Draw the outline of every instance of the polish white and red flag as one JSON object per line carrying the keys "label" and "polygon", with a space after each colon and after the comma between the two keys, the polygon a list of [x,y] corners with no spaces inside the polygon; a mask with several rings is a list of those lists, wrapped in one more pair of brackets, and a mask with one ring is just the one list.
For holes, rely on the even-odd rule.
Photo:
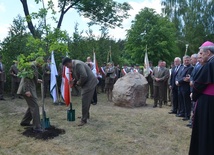
{"label": "polish white and red flag", "polygon": [[64,100],[66,105],[68,106],[70,104],[71,98],[71,94],[70,96],[71,90],[70,86],[71,87],[69,82],[72,78],[72,73],[71,75],[70,69],[65,66],[63,66],[62,80],[61,89],[61,94]]}

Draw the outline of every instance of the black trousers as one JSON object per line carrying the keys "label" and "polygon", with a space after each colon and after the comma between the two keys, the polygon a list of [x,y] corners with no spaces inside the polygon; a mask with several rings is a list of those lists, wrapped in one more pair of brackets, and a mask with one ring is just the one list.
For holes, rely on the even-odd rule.
{"label": "black trousers", "polygon": [[179,103],[178,98],[178,88],[176,87],[172,89],[172,107],[173,105],[172,111],[176,113],[178,112],[178,107]]}
{"label": "black trousers", "polygon": [[93,97],[93,101],[92,102],[96,104],[97,102],[97,90],[96,86],[94,92]]}
{"label": "black trousers", "polygon": [[3,98],[4,88],[4,81],[0,81],[0,99]]}

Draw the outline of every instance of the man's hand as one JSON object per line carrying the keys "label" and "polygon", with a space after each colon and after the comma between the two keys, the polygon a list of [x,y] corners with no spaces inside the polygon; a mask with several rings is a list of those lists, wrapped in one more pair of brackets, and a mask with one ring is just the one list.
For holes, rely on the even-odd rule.
{"label": "man's hand", "polygon": [[161,80],[159,78],[155,78],[155,79],[157,82]]}
{"label": "man's hand", "polygon": [[76,84],[79,86],[80,84],[80,82],[78,80]]}
{"label": "man's hand", "polygon": [[33,95],[29,92],[31,91],[28,91],[24,94],[28,97],[31,97]]}
{"label": "man's hand", "polygon": [[193,87],[193,81],[190,81],[190,86]]}
{"label": "man's hand", "polygon": [[73,80],[69,81],[69,85],[72,87],[72,86],[76,85],[76,80],[75,79],[71,79]]}
{"label": "man's hand", "polygon": [[178,86],[179,86],[179,82],[177,81],[174,83]]}
{"label": "man's hand", "polygon": [[189,82],[190,80],[190,75],[188,74],[187,76],[182,79],[186,82]]}

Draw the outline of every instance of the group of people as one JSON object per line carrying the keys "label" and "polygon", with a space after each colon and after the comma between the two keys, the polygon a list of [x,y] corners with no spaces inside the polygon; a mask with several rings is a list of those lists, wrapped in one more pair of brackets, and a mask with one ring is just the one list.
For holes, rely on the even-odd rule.
{"label": "group of people", "polygon": [[[152,68],[152,63],[150,63],[150,72],[146,77],[147,80],[150,86],[150,97],[154,99],[154,109],[158,106],[161,108],[163,104],[167,104],[167,94],[169,94],[172,105],[172,109],[168,114],[174,114],[178,117],[183,117],[183,121],[190,120],[190,124],[187,124],[192,127],[192,133],[189,154],[191,155],[214,154],[214,109],[214,43],[207,41],[199,47],[200,51],[196,54],[191,55],[191,57],[186,55],[182,58],[176,57],[170,69],[166,69],[166,62],[161,60],[158,62],[158,66]],[[68,67],[72,75],[73,79],[70,83],[75,86],[81,87],[82,113],[81,121],[79,126],[85,125],[90,116],[89,110],[91,103],[97,103],[97,96],[96,88],[99,82],[101,90],[106,92],[108,100],[112,101],[112,92],[113,86],[117,79],[125,75],[129,72],[138,72],[144,74],[137,64],[135,67],[129,68],[125,65],[122,69],[112,63],[105,64],[100,68],[100,72],[94,72],[95,66],[89,56],[86,63],[79,60],[73,60],[67,57],[62,60],[62,65]],[[37,102],[36,83],[47,82],[48,84],[48,78],[43,77],[43,80],[38,79],[38,71],[37,67],[42,65],[36,59],[32,64],[32,68],[34,72],[34,75],[32,79],[28,78],[23,78],[16,80],[18,72],[17,63],[11,66],[10,73],[14,79],[12,81],[16,83],[13,88],[12,98],[15,98],[15,90],[18,86],[17,94],[23,96],[29,106],[21,122],[21,126],[29,126],[33,119],[33,130],[36,132],[43,132],[40,121],[39,110]],[[0,100],[4,99],[1,93],[3,88],[1,78],[5,79],[4,66],[0,60]],[[43,67],[43,76],[50,76],[50,58]],[[193,111],[192,118],[191,117],[191,111]]]}
{"label": "group of people", "polygon": [[214,98],[214,43],[207,41],[199,47],[199,52],[190,56],[192,57],[186,56],[188,55],[183,56],[183,63],[181,63],[181,59],[177,56],[174,60],[174,67],[172,67],[169,78],[169,87],[171,91],[172,97],[172,109],[168,114],[174,114],[178,117],[183,117],[183,121],[189,120],[189,124],[186,125],[192,127],[191,139],[189,153],[191,155],[214,155],[214,133],[213,135],[214,127],[214,104],[213,106]]}

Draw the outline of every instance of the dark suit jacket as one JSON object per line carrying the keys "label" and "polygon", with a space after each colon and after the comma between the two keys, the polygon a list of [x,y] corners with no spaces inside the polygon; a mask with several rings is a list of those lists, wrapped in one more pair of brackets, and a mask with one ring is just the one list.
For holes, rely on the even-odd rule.
{"label": "dark suit jacket", "polygon": [[77,83],[82,89],[82,94],[86,93],[86,92],[90,91],[94,88],[95,88],[98,83],[98,81],[96,77],[94,75],[92,71],[89,66],[85,63],[79,60],[72,60],[72,70],[73,68],[72,73],[73,77],[77,82]]}
{"label": "dark suit jacket", "polygon": [[189,74],[190,76],[193,69],[194,68],[190,65],[186,66],[186,68],[183,64],[182,69],[181,67],[176,77],[176,81],[178,81],[180,86],[179,85],[180,89],[185,90],[189,90],[190,92],[190,87],[189,82],[184,81],[184,78]]}
{"label": "dark suit jacket", "polygon": [[180,65],[180,66],[176,72],[176,66],[172,68],[171,73],[170,81],[170,85],[172,88],[173,89],[177,89],[177,87],[175,83],[176,79],[176,77],[179,71],[182,67],[184,65]]}

